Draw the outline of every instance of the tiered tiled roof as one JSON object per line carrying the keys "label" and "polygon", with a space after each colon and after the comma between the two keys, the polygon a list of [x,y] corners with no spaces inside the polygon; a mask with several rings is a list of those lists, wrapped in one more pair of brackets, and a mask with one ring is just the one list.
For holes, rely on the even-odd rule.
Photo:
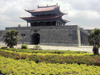
{"label": "tiered tiled roof", "polygon": [[41,7],[40,9],[40,7],[34,10],[26,10],[24,11],[31,12],[38,12],[47,11],[56,10],[54,9],[58,8],[58,6],[55,6],[51,7]]}
{"label": "tiered tiled roof", "polygon": [[47,16],[43,17],[45,16],[41,17],[19,17],[22,19],[27,20],[31,20],[44,19],[48,19],[57,18],[61,16],[62,15],[59,15],[55,16]]}
{"label": "tiered tiled roof", "polygon": [[53,14],[54,10],[58,10],[59,13],[65,15],[67,13],[64,13],[59,10],[59,6],[57,5],[50,6],[46,5],[48,6],[38,6],[36,9],[32,10],[24,10],[26,11],[32,14],[32,13],[35,14],[41,12],[50,12],[50,10]]}
{"label": "tiered tiled roof", "polygon": [[[27,20],[25,21],[30,20],[35,20],[48,19],[52,19],[57,18],[62,16],[63,15],[59,15],[55,16],[51,16],[39,17],[19,17],[22,19]],[[62,19],[66,22],[70,22],[70,21]]]}
{"label": "tiered tiled roof", "polygon": [[62,19],[62,17],[64,14],[68,14],[66,13],[64,13],[59,10],[59,6],[57,5],[50,6],[46,5],[48,6],[41,6],[43,7],[39,6],[35,9],[33,10],[24,10],[26,11],[30,13],[31,13],[32,17],[20,17],[20,18],[29,22],[35,21],[33,22],[41,20],[39,21],[43,20],[41,21],[46,20],[51,20],[49,19],[57,21],[59,18],[59,21],[63,22],[64,24],[68,22],[70,22],[70,21]]}

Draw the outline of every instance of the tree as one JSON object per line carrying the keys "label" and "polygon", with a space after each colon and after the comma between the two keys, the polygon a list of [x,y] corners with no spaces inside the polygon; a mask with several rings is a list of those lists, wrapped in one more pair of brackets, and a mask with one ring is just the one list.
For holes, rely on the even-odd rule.
{"label": "tree", "polygon": [[100,45],[100,29],[95,29],[90,32],[89,33],[88,40],[91,46],[92,44],[94,46],[93,49],[94,55],[95,53],[98,54],[98,49]]}
{"label": "tree", "polygon": [[100,29],[95,29],[90,32],[89,33],[88,40],[90,44],[90,45],[94,45],[92,46],[97,45],[99,46],[100,44]]}
{"label": "tree", "polygon": [[9,46],[11,48],[13,48],[15,44],[16,46],[17,44],[17,43],[19,40],[19,32],[15,30],[8,30],[10,31],[6,31],[3,36],[4,38],[5,45],[6,43],[8,47]]}
{"label": "tree", "polygon": [[18,27],[21,27],[20,23],[19,25],[18,23]]}

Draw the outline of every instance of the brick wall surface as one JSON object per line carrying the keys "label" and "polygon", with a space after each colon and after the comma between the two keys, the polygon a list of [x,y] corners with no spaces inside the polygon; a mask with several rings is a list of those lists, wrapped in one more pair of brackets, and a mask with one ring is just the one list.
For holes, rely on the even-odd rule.
{"label": "brick wall surface", "polygon": [[86,37],[84,37],[88,34],[84,31],[82,31],[78,25],[69,25],[65,26],[41,26],[27,27],[7,27],[6,30],[13,29],[17,30],[21,33],[20,34],[25,34],[25,37],[23,37],[20,35],[20,42],[18,43],[22,43],[23,41],[27,44],[31,44],[32,38],[31,40],[31,35],[35,33],[38,33],[40,36],[40,44],[43,45],[53,45],[68,46],[75,46],[86,45],[84,44],[88,45],[88,43]]}

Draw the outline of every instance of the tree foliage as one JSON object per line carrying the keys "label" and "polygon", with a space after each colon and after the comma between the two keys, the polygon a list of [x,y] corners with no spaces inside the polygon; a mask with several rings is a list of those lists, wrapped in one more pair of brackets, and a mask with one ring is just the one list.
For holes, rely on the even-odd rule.
{"label": "tree foliage", "polygon": [[19,25],[18,23],[18,27],[21,27],[20,23]]}
{"label": "tree foliage", "polygon": [[11,48],[13,48],[16,44],[17,46],[17,42],[19,41],[19,32],[15,30],[9,30],[3,33],[5,34],[3,35],[5,44]]}
{"label": "tree foliage", "polygon": [[91,46],[92,45],[99,45],[100,47],[100,29],[95,29],[90,32],[89,33],[88,40]]}

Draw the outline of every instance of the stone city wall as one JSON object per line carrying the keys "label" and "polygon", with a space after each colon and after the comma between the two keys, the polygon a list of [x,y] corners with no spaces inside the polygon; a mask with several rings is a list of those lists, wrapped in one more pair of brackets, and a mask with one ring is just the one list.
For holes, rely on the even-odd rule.
{"label": "stone city wall", "polygon": [[[18,30],[20,33],[20,42],[18,43],[22,43],[24,41],[25,44],[31,44],[31,40],[32,42],[31,37],[32,39],[31,35],[35,33],[38,33],[40,36],[40,43],[38,44],[43,45],[53,45],[68,46],[77,46],[84,45],[88,45],[87,37],[86,39],[87,33],[86,34],[85,30],[80,29],[80,27],[76,25],[68,25],[66,26],[41,26],[27,27],[7,27],[6,30],[13,29]],[[25,34],[25,37],[22,37],[21,34]]]}
{"label": "stone city wall", "polygon": [[40,35],[40,44],[49,45],[54,45],[69,46],[79,46],[80,45],[79,41],[80,43],[79,38],[80,40],[80,34],[78,34],[79,27],[76,25],[71,25],[73,26],[69,25],[71,26],[45,26],[31,27],[31,35],[34,33],[39,33]]}
{"label": "stone city wall", "polygon": [[83,29],[81,28],[80,30],[81,34],[80,32],[81,36],[81,45],[84,46],[89,46],[88,37],[86,37],[90,34],[88,33]]}
{"label": "stone city wall", "polygon": [[[17,43],[22,43],[29,44],[30,42],[30,27],[6,27],[6,30],[12,30],[13,29],[19,31],[20,33],[19,37],[20,37],[20,41]],[[23,34],[25,34],[25,36],[21,36]]]}

